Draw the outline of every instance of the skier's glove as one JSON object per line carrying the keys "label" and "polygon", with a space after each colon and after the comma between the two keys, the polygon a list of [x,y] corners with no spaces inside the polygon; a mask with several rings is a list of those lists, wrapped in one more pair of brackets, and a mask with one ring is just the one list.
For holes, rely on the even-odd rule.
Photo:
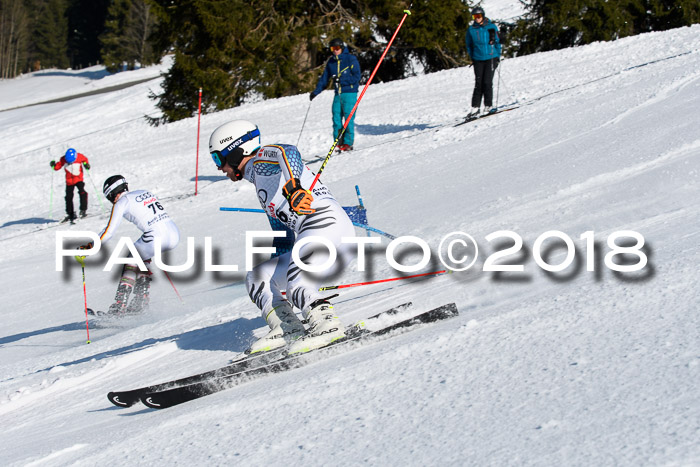
{"label": "skier's glove", "polygon": [[50,166],[50,167],[54,168],[54,167],[56,164],[57,163],[53,160],[49,162]]}
{"label": "skier's glove", "polygon": [[93,242],[89,242],[88,244],[82,245],[77,248],[80,250],[87,250],[93,248],[94,245]]}
{"label": "skier's glove", "polygon": [[317,95],[315,92],[311,92],[309,96],[311,102]]}
{"label": "skier's glove", "polygon": [[292,178],[283,186],[283,194],[288,201],[291,209],[299,215],[306,215],[315,213],[315,210],[310,207],[312,200],[313,202],[313,197],[309,191],[302,188],[299,178]]}
{"label": "skier's glove", "polygon": [[83,165],[87,170],[90,170],[90,164],[88,162],[84,162]]}

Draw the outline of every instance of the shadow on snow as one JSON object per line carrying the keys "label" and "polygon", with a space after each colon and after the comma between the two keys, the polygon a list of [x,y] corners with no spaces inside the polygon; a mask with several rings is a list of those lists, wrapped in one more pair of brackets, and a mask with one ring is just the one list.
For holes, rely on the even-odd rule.
{"label": "shadow on snow", "polygon": [[[70,366],[88,362],[94,359],[99,360],[129,354],[163,342],[175,342],[180,350],[188,350],[226,351],[240,353],[247,349],[252,338],[253,330],[261,327],[266,324],[262,318],[249,319],[245,318],[239,318],[232,321],[165,337],[146,339],[136,343],[94,354],[69,362],[57,363],[49,367],[35,371],[36,373],[47,371],[57,366]],[[85,322],[83,321],[13,335],[0,338],[0,345],[8,344],[23,339],[54,332],[85,331]]]}

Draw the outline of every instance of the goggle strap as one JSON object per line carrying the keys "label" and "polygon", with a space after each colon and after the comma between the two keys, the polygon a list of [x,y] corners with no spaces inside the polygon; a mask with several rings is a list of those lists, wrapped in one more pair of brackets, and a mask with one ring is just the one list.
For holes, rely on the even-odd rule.
{"label": "goggle strap", "polygon": [[110,195],[113,190],[124,183],[126,181],[122,178],[120,178],[108,187],[104,192],[105,196],[106,196]]}
{"label": "goggle strap", "polygon": [[221,151],[221,157],[226,158],[228,154],[241,145],[255,138],[261,136],[258,127],[254,130],[250,131],[237,140],[233,142]]}

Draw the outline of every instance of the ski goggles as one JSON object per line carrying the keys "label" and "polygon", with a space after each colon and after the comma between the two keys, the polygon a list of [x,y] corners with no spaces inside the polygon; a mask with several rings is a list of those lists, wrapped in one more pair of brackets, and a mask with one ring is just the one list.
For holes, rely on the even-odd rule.
{"label": "ski goggles", "polygon": [[259,129],[256,129],[247,133],[230,144],[225,148],[220,151],[213,151],[210,153],[213,160],[217,167],[220,168],[226,163],[226,159],[229,154],[237,148],[243,144],[255,138],[260,136]]}
{"label": "ski goggles", "polygon": [[474,19],[480,19],[484,16],[481,14],[480,14],[477,13],[472,15]]}
{"label": "ski goggles", "polygon": [[342,50],[342,47],[340,46],[332,46],[329,48],[333,51]]}

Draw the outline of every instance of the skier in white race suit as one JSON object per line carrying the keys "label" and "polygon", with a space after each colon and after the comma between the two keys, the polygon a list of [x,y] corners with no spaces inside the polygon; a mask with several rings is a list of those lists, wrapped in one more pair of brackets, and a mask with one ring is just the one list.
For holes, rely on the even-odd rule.
{"label": "skier in white race suit", "polygon": [[[254,184],[259,200],[273,229],[286,231],[287,250],[278,248],[286,241],[272,242],[278,251],[268,260],[256,266],[247,274],[246,285],[250,297],[260,310],[270,329],[268,334],[254,342],[249,349],[250,353],[271,350],[289,344],[288,353],[300,353],[324,346],[345,336],[345,327],[336,315],[331,303],[320,295],[318,290],[324,278],[345,268],[355,256],[356,245],[341,242],[342,237],[354,237],[354,228],[347,214],[325,185],[318,181],[310,193],[308,189],[316,176],[303,162],[298,150],[294,145],[279,144],[261,145],[260,131],[255,124],[240,119],[223,124],[212,133],[209,143],[210,152],[217,167],[234,182],[244,179]],[[291,246],[309,236],[322,237],[334,245],[338,257],[329,269],[320,273],[309,274],[293,262]],[[306,266],[319,268],[329,262],[329,248],[310,241],[299,248],[299,257]],[[301,311],[309,326],[307,331],[294,310],[294,306]]]}
{"label": "skier in white race suit", "polygon": [[[101,243],[105,243],[113,237],[123,218],[128,220],[144,233],[133,245],[147,268],[155,252],[155,238],[160,239],[161,251],[171,250],[178,245],[180,237],[178,229],[156,195],[146,190],[129,191],[127,181],[120,175],[115,175],[106,179],[103,188],[104,195],[113,205],[108,223],[99,236]],[[150,295],[151,270],[141,271],[136,264],[124,264],[114,303],[109,308],[108,314],[136,313],[144,310],[149,305]],[[80,248],[91,248],[93,244],[89,243]],[[131,301],[127,302],[131,294]]]}

